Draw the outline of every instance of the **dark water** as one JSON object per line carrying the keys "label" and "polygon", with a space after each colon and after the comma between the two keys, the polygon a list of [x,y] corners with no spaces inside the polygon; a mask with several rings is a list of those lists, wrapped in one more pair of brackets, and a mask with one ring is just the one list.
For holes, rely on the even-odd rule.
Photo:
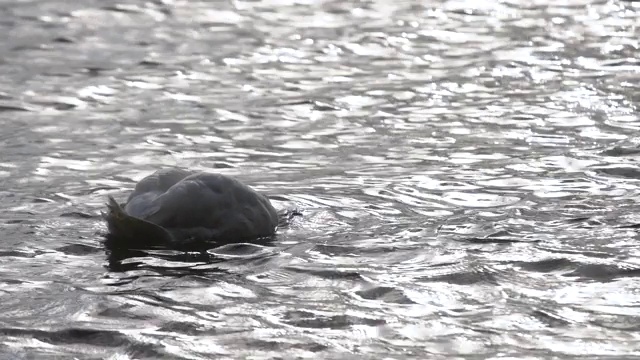
{"label": "dark water", "polygon": [[[559,358],[622,359],[640,355],[640,266],[637,229],[626,227],[640,222],[640,59],[640,3],[624,1],[312,1],[90,1],[1,1],[0,6],[0,349],[2,359],[294,359],[453,359]],[[232,174],[272,197],[278,209],[299,206],[305,217],[280,232],[274,244],[227,246],[211,250],[207,256],[164,251],[108,255],[101,242],[106,229],[100,217],[108,193],[122,200],[138,179],[167,164]]]}

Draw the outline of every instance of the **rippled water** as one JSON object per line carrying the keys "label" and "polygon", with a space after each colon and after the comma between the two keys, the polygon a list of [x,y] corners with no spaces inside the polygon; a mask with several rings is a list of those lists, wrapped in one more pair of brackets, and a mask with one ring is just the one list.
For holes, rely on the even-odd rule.
{"label": "rippled water", "polygon": [[[102,1],[23,0],[0,2],[0,256],[0,353],[7,359],[118,358],[217,359],[320,358],[328,359],[575,358],[627,358],[640,355],[640,266],[637,229],[628,226],[640,223],[640,115],[640,3],[625,1],[401,1],[383,0],[147,1]],[[280,231],[275,243],[230,245],[198,255],[164,251],[112,254],[101,245],[106,228],[100,217],[108,193],[123,200],[138,179],[165,165],[217,171],[239,178],[272,197],[278,208],[299,207],[305,216]]]}

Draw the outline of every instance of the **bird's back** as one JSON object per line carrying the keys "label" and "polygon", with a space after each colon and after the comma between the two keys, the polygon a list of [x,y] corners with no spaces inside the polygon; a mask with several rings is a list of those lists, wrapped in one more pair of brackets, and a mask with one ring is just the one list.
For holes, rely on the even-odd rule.
{"label": "bird's back", "polygon": [[278,216],[268,198],[236,180],[224,175],[201,172],[196,173],[178,169],[162,169],[138,182],[133,193],[129,197],[123,212],[130,216],[161,227],[171,234],[174,241],[182,239],[190,241],[198,240],[207,241],[245,241],[274,234],[278,224]]}

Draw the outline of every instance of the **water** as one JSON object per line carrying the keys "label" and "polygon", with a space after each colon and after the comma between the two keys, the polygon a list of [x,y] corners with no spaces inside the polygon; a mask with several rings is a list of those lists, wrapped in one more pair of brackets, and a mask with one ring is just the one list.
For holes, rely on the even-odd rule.
{"label": "water", "polygon": [[[640,89],[640,3],[624,1],[311,1],[97,1],[23,0],[0,3],[0,354],[7,359],[294,359],[435,359],[562,358],[619,359],[639,356],[640,266],[637,229],[628,226],[639,223]],[[101,244],[106,227],[100,217],[108,193],[123,200],[138,179],[167,164],[233,175],[273,198],[276,208],[299,207],[305,215],[281,231],[273,244],[230,245],[199,255],[164,251],[111,254]]]}

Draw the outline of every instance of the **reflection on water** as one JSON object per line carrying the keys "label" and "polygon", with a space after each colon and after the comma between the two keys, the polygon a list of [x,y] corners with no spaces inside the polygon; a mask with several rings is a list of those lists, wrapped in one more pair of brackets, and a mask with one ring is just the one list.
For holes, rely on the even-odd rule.
{"label": "reflection on water", "polygon": [[[0,154],[0,213],[2,245],[0,249],[0,353],[9,358],[331,358],[574,357],[636,357],[640,267],[637,228],[640,117],[639,3],[631,1],[386,1],[126,1],[118,3],[23,0],[0,5]],[[103,247],[104,224],[100,216],[108,193],[122,200],[135,183],[164,164],[233,175],[273,198],[278,210],[299,208],[304,216],[293,219],[270,244],[229,244],[203,253],[115,250]]]}

